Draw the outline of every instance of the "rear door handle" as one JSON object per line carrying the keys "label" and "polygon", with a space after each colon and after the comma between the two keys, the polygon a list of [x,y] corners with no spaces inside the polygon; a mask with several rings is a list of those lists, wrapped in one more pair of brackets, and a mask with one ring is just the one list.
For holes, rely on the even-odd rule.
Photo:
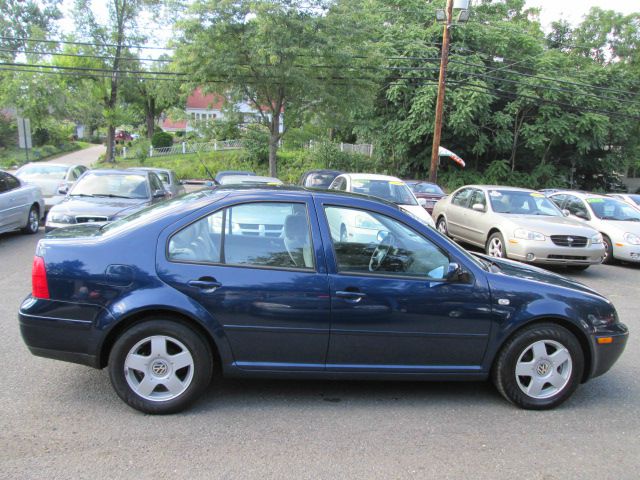
{"label": "rear door handle", "polygon": [[335,293],[336,297],[341,298],[345,300],[353,303],[357,303],[361,301],[367,295],[361,292],[355,291],[336,291]]}
{"label": "rear door handle", "polygon": [[214,279],[200,278],[202,279],[187,281],[188,285],[197,288],[201,289],[205,293],[212,293],[218,288],[222,286],[222,284]]}

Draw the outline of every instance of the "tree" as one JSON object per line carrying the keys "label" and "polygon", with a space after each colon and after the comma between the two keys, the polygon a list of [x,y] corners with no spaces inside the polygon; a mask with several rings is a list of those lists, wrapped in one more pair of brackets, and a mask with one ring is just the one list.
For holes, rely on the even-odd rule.
{"label": "tree", "polygon": [[102,100],[107,128],[107,161],[113,162],[115,150],[115,128],[117,124],[117,111],[119,90],[123,80],[128,78],[130,69],[127,60],[135,60],[135,56],[131,54],[130,45],[139,45],[145,41],[145,36],[138,30],[138,21],[144,10],[159,4],[159,0],[108,0],[108,20],[104,26],[98,22],[91,7],[91,0],[76,0],[74,12],[74,17],[78,31],[90,37],[95,43],[93,49],[103,60],[104,69],[109,71],[110,76],[105,94]]}
{"label": "tree", "polygon": [[[269,173],[273,176],[277,175],[276,156],[279,143],[286,130],[281,128],[282,115],[339,102],[344,105],[366,98],[366,94],[358,95],[369,82],[368,75],[357,69],[343,67],[358,64],[353,54],[366,52],[368,44],[357,40],[363,33],[353,19],[339,13],[333,14],[327,2],[316,0],[301,2],[288,0],[196,0],[184,20],[178,23],[182,36],[175,59],[182,70],[189,73],[195,84],[203,85],[207,90],[229,95],[239,94],[251,103],[258,116],[269,129]],[[357,28],[341,28],[342,22]]]}

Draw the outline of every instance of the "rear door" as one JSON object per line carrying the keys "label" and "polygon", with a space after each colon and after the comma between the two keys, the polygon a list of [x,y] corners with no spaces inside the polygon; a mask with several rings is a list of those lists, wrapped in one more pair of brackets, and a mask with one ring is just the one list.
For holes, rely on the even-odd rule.
{"label": "rear door", "polygon": [[465,239],[467,238],[465,213],[470,198],[473,193],[474,189],[470,188],[464,188],[454,193],[446,211],[446,215],[449,234],[455,237]]}
{"label": "rear door", "polygon": [[159,276],[166,282],[195,300],[220,323],[233,353],[235,366],[249,370],[324,370],[329,336],[330,302],[328,281],[316,215],[308,197],[277,195],[277,201],[256,201],[236,203],[228,199],[212,208],[210,212],[175,229],[160,239],[157,256]]}

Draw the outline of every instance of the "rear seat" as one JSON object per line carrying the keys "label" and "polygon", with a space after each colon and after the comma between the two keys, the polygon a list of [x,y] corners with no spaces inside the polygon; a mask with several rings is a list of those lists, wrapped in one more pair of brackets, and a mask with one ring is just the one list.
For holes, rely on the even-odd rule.
{"label": "rear seat", "polygon": [[[225,246],[224,251],[225,263],[230,264],[243,264],[250,263],[256,265],[291,267],[295,266],[288,253],[282,238],[277,238],[243,235],[225,235]],[[220,234],[211,234],[212,240],[216,246],[220,246]]]}

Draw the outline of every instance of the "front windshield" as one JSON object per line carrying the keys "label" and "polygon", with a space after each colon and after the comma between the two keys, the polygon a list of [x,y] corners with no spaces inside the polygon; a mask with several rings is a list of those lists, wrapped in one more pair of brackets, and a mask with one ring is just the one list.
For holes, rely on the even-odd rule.
{"label": "front windshield", "polygon": [[28,165],[21,168],[15,174],[20,177],[48,177],[54,179],[64,179],[69,167],[56,165],[47,165],[43,164],[41,165]]}
{"label": "front windshield", "polygon": [[594,214],[598,218],[603,220],[624,221],[636,221],[640,222],[640,212],[632,206],[622,201],[611,198],[599,197],[595,197],[591,198],[587,198],[586,200]]}
{"label": "front windshield", "polygon": [[147,184],[146,176],[139,174],[88,174],[81,178],[74,186],[69,195],[74,196],[108,197],[136,199],[147,199],[149,195]]}
{"label": "front windshield", "polygon": [[562,212],[556,207],[556,205],[539,192],[534,192],[514,190],[499,189],[490,189],[488,193],[492,209],[495,213],[514,214],[536,215],[545,216],[563,216]]}
{"label": "front windshield", "polygon": [[430,194],[445,195],[438,185],[427,183],[417,183],[411,185],[411,189],[416,193],[423,193]]}
{"label": "front windshield", "polygon": [[352,182],[352,192],[365,194],[381,198],[399,205],[417,205],[415,198],[408,187],[401,181],[374,179],[354,179]]}

